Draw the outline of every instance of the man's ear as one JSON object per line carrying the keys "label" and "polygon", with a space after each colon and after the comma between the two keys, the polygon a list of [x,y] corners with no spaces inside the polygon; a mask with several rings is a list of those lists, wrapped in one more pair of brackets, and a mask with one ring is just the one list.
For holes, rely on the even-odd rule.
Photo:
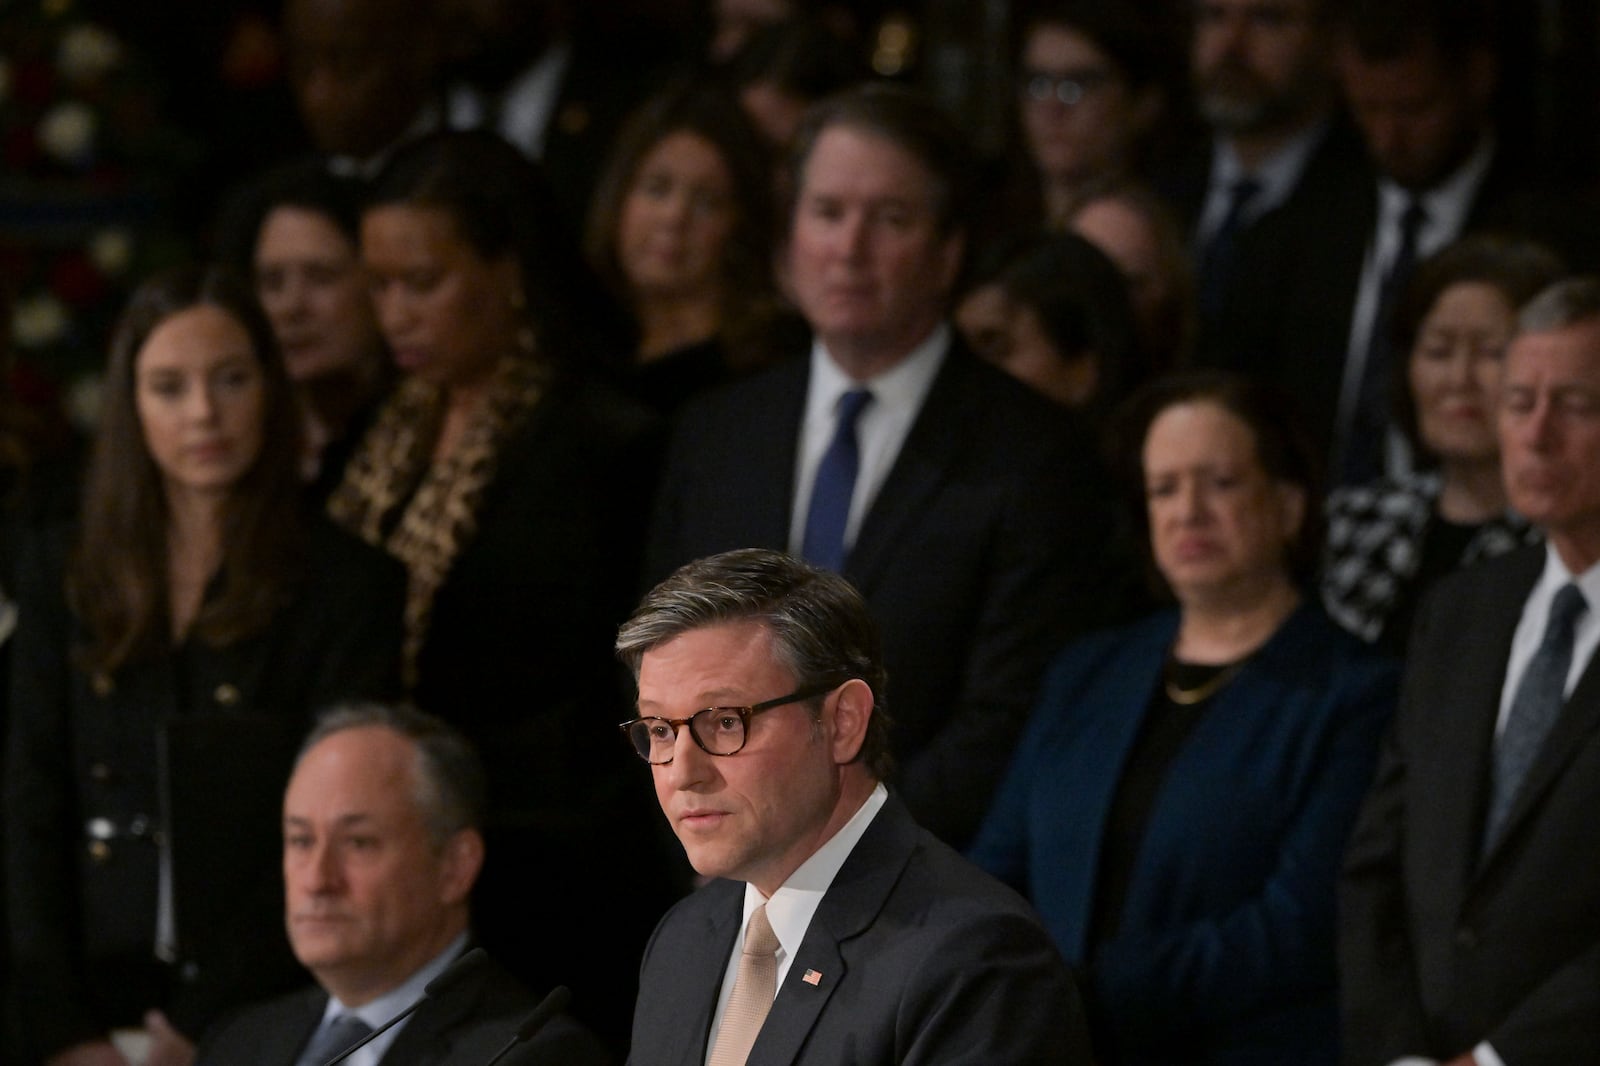
{"label": "man's ear", "polygon": [[483,838],[476,829],[469,828],[456,831],[444,845],[441,856],[439,881],[440,901],[446,904],[456,904],[467,899],[483,865],[485,850]]}
{"label": "man's ear", "polygon": [[832,753],[835,763],[841,765],[854,761],[862,748],[873,710],[875,698],[869,686],[861,679],[852,679],[844,684],[835,695],[834,726],[832,741]]}

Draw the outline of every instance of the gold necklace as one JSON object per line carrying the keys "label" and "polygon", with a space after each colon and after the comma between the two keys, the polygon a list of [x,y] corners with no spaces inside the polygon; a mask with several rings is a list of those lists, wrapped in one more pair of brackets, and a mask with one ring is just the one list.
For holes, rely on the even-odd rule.
{"label": "gold necklace", "polygon": [[[1243,666],[1244,660],[1240,660],[1224,668],[1208,680],[1195,687],[1186,689],[1180,686],[1167,675],[1164,679],[1164,692],[1169,700],[1178,706],[1193,706],[1211,697],[1232,679]],[[1166,671],[1169,675],[1174,662],[1170,660]]]}

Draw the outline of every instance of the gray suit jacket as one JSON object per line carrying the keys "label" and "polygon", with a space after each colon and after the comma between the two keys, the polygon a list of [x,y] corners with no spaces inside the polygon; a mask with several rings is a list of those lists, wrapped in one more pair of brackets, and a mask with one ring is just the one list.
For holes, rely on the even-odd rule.
{"label": "gray suit jacket", "polygon": [[[748,1066],[867,1066],[949,1064],[1032,1066],[1091,1062],[1077,991],[1047,935],[1023,900],[916,825],[902,803],[892,794],[826,892],[748,1059]],[[645,953],[633,1031],[633,1066],[701,1066],[725,967],[738,931],[744,887],[741,882],[718,881],[682,901],[664,916]]]}
{"label": "gray suit jacket", "polygon": [[[381,1061],[382,1066],[484,1066],[508,1041],[538,1000],[503,968],[491,961],[474,975],[421,1006],[406,1023]],[[201,1042],[196,1066],[292,1066],[322,1020],[328,996],[320,987],[312,987],[241,1010],[217,1024]],[[501,1061],[504,1066],[606,1066],[611,1061],[593,1036],[570,1018],[559,1015],[525,1044]]]}
{"label": "gray suit jacket", "polygon": [[1418,615],[1397,719],[1348,849],[1342,894],[1340,951],[1346,1061],[1354,1066],[1377,1066],[1409,1053],[1448,1059],[1487,1039],[1509,1066],[1573,1066],[1600,1063],[1600,664],[1591,660],[1530,771],[1495,848],[1480,857],[1495,726],[1511,640],[1524,602],[1543,567],[1543,549],[1535,546],[1443,579]]}

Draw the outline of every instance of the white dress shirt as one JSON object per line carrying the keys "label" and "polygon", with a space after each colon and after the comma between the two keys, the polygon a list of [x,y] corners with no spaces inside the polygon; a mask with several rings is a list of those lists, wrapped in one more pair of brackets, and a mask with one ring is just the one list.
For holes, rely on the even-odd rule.
{"label": "white dress shirt", "polygon": [[846,551],[853,545],[860,526],[888,475],[949,350],[952,334],[948,323],[941,323],[932,334],[889,370],[867,381],[857,381],[844,372],[818,340],[813,344],[805,410],[801,421],[788,549],[797,556],[801,550],[816,471],[835,433],[838,400],[846,392],[864,387],[871,390],[874,400],[857,416],[856,429],[860,460],[844,537]]}
{"label": "white dress shirt", "polygon": [[1520,619],[1512,640],[1505,678],[1502,689],[1496,731],[1497,738],[1504,728],[1517,689],[1543,638],[1552,601],[1559,590],[1569,583],[1577,583],[1590,608],[1578,618],[1574,631],[1573,654],[1563,693],[1569,697],[1600,643],[1600,564],[1591,567],[1581,575],[1572,575],[1553,546],[1547,543],[1545,569],[1524,603]]}
{"label": "white dress shirt", "polygon": [[[1383,177],[1378,180],[1379,209],[1375,229],[1370,237],[1353,310],[1341,387],[1337,425],[1342,433],[1354,415],[1368,354],[1373,326],[1380,309],[1383,283],[1400,251],[1400,221],[1412,199],[1417,199],[1427,215],[1416,236],[1416,262],[1420,262],[1459,238],[1494,157],[1495,140],[1487,134],[1464,163],[1444,181],[1419,195]],[[1390,473],[1401,473],[1409,463],[1401,463],[1401,469],[1390,468]],[[1392,442],[1401,440],[1397,434],[1391,434]],[[1410,353],[1395,353],[1397,359]]]}
{"label": "white dress shirt", "polygon": [[709,1063],[716,1037],[731,995],[743,949],[744,931],[752,912],[764,902],[769,923],[779,943],[775,989],[781,989],[793,959],[825,894],[846,860],[887,800],[887,789],[880,782],[851,818],[795,871],[769,898],[764,898],[756,887],[747,883],[739,929],[725,971],[711,1025],[705,1060]]}

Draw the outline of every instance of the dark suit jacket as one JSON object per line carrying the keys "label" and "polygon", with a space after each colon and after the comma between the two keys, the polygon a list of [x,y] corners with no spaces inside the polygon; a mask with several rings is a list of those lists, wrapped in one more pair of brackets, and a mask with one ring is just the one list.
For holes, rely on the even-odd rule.
{"label": "dark suit jacket", "polygon": [[[27,562],[13,666],[5,816],[13,965],[23,975],[14,988],[32,1052],[43,1056],[138,1020],[143,1009],[162,1006],[180,1030],[193,1036],[228,1007],[293,986],[298,974],[281,928],[281,798],[294,748],[316,712],[337,701],[396,696],[402,574],[397,563],[320,522],[304,583],[264,631],[218,649],[193,638],[165,654],[132,663],[100,687],[72,659],[85,633],[67,607],[63,577],[68,535],[45,538]],[[186,724],[201,717],[220,726],[209,754],[227,783],[216,796],[187,797],[172,757]],[[153,840],[180,821],[200,836],[170,835],[179,959],[163,973],[153,956],[160,852]],[[225,741],[236,725],[235,747]]]}
{"label": "dark suit jacket", "polygon": [[[509,1039],[539,1000],[492,961],[476,976],[465,979],[463,985],[426,1002],[406,1023],[380,1062],[385,1066],[483,1066]],[[218,1024],[200,1045],[196,1066],[293,1066],[320,1023],[328,1001],[327,993],[315,986],[242,1010]],[[590,1034],[567,1016],[558,1016],[528,1042],[500,1061],[507,1066],[602,1066],[611,1061]]]}
{"label": "dark suit jacket", "polygon": [[[883,637],[893,746],[901,767],[899,790],[922,824],[948,841],[962,843],[973,833],[1026,715],[1043,665],[1065,639],[1102,622],[1110,578],[1132,568],[1118,566],[1093,448],[1069,416],[956,344],[948,355],[845,562],[844,573],[866,597]],[[799,357],[686,406],[673,437],[651,537],[646,570],[655,580],[695,558],[738,547],[787,547],[798,436],[806,399],[809,363]]]}
{"label": "dark suit jacket", "polygon": [[1543,568],[1544,548],[1527,548],[1443,579],[1418,614],[1396,721],[1350,844],[1343,883],[1340,945],[1347,1063],[1374,1066],[1408,1053],[1448,1059],[1487,1039],[1509,1066],[1566,1066],[1600,1063],[1600,662],[1591,660],[1523,785],[1497,845],[1480,859],[1494,733],[1511,641],[1523,604]]}
{"label": "dark suit jacket", "polygon": [[[1316,210],[1276,212],[1242,235],[1239,244],[1240,269],[1223,310],[1204,332],[1198,358],[1202,363],[1242,370],[1281,385],[1293,398],[1313,437],[1329,454],[1335,442],[1336,421],[1357,293],[1367,248],[1378,220],[1377,182],[1348,177],[1314,196]],[[1511,230],[1548,241],[1572,257],[1587,240],[1589,224],[1578,225],[1574,213],[1551,209],[1561,198],[1534,192],[1502,150],[1495,157],[1468,212],[1464,232]]]}
{"label": "dark suit jacket", "polygon": [[1069,963],[1085,968],[1087,1005],[1107,1062],[1308,1065],[1336,1061],[1334,945],[1336,879],[1345,838],[1372,771],[1380,735],[1394,707],[1397,674],[1308,603],[1299,608],[1217,696],[1168,769],[1151,810],[1116,936],[1096,946],[1090,940],[1104,832],[1124,769],[1158,687],[1177,628],[1177,612],[1164,612],[1125,629],[1090,637],[1067,649],[1051,668],[1035,715],[971,854],[974,860],[1032,900]]}
{"label": "dark suit jacket", "polygon": [[[1021,900],[917,826],[896,796],[890,795],[821,901],[747,1062],[751,1066],[920,1066],[934,1063],[991,1066],[1088,1065],[1088,1047],[1076,990],[1036,917]],[[640,1066],[701,1066],[722,978],[739,929],[745,884],[718,880],[678,904],[662,919],[645,953],[634,1020],[632,1062]],[[814,985],[803,979],[809,970],[822,976]]]}

